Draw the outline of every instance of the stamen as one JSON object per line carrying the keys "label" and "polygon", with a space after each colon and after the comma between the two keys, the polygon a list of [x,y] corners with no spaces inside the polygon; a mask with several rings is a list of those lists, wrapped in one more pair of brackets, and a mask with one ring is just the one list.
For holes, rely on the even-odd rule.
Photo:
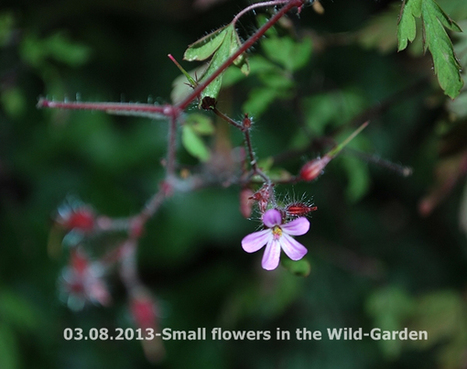
{"label": "stamen", "polygon": [[277,239],[281,237],[282,235],[282,229],[278,226],[276,224],[272,230],[272,232],[275,240],[276,239]]}

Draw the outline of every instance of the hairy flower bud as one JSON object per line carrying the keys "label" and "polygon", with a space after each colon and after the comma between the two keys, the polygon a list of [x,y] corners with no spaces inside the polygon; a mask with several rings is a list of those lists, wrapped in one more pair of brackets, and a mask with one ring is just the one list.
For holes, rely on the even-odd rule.
{"label": "hairy flower bud", "polygon": [[327,155],[322,158],[317,158],[305,163],[303,167],[301,168],[299,177],[303,180],[309,182],[314,180],[322,174],[325,167],[330,161],[333,158]]}
{"label": "hairy flower bud", "polygon": [[254,201],[253,198],[253,192],[250,188],[246,187],[243,187],[240,193],[240,211],[243,217],[247,218],[246,219],[250,218]]}
{"label": "hairy flower bud", "polygon": [[299,217],[307,215],[308,213],[316,211],[318,209],[317,206],[313,206],[305,203],[299,202],[295,202],[286,206],[285,209],[286,215],[290,217]]}

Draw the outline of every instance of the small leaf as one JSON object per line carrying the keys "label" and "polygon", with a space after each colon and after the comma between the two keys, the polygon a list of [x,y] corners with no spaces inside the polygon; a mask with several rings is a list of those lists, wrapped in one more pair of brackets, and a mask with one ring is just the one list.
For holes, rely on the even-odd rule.
{"label": "small leaf", "polygon": [[188,46],[188,48],[184,54],[184,60],[190,61],[194,61],[196,60],[201,61],[205,60],[209,58],[213,55],[223,42],[227,33],[226,31],[226,27],[223,27],[207,35]]}
{"label": "small leaf", "polygon": [[[241,42],[233,24],[229,25],[214,32],[189,46],[183,58],[190,61],[195,60],[203,60],[211,58],[205,71],[199,81],[200,83],[208,78],[220,68],[238,49],[241,46]],[[218,95],[222,84],[222,80],[223,72],[217,77],[201,92],[200,103],[207,97],[217,100]],[[232,62],[235,66],[239,67],[244,74],[249,74],[249,66],[245,56],[241,55]]]}
{"label": "small leaf", "polygon": [[422,0],[405,0],[402,5],[401,13],[399,22],[398,31],[398,38],[399,42],[398,47],[398,52],[403,50],[408,46],[408,42],[412,42],[415,38],[416,34],[416,24],[415,17],[419,18],[421,15],[421,4]]}
{"label": "small leaf", "polygon": [[210,158],[210,153],[204,142],[190,125],[184,125],[182,129],[182,141],[183,145],[188,152],[195,157],[204,162]]}

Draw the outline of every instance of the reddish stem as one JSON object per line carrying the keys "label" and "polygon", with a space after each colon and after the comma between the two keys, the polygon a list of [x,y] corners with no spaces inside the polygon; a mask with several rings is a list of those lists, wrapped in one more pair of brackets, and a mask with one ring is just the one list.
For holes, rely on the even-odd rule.
{"label": "reddish stem", "polygon": [[139,103],[116,103],[100,102],[96,103],[86,102],[61,102],[51,101],[44,98],[40,98],[37,104],[37,108],[52,108],[81,110],[95,110],[109,112],[140,112],[167,115],[171,115],[173,108],[169,105],[165,105],[163,106]]}

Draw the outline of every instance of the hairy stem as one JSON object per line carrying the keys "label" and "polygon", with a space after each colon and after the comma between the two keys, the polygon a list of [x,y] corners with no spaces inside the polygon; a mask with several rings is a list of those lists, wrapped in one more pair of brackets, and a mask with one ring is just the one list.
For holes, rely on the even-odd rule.
{"label": "hairy stem", "polygon": [[58,102],[49,100],[44,98],[40,98],[37,104],[37,108],[53,108],[60,109],[83,110],[90,110],[103,111],[112,114],[117,114],[120,112],[129,114],[134,113],[133,115],[142,115],[147,116],[152,113],[156,116],[161,114],[166,115],[170,114],[172,108],[167,105],[163,106],[139,103],[116,103],[100,102],[96,103],[88,102]]}
{"label": "hairy stem", "polygon": [[248,12],[261,7],[265,7],[281,5],[282,4],[287,3],[288,0],[273,0],[271,1],[261,2],[253,4],[244,9],[237,14],[232,21],[232,23],[234,26],[239,19],[239,18]]}

